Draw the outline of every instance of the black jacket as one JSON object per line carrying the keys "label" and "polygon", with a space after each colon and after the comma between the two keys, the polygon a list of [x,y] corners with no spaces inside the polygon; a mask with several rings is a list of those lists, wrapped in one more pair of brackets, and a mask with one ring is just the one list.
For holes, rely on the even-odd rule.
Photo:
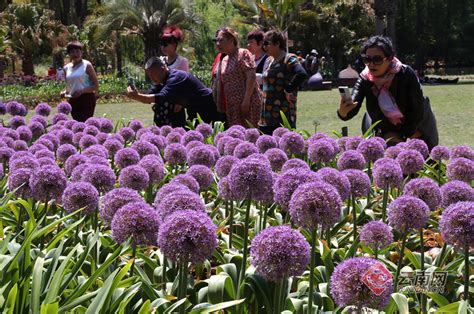
{"label": "black jacket", "polygon": [[354,86],[352,92],[352,98],[354,102],[358,102],[358,106],[349,112],[347,116],[343,118],[338,114],[342,120],[348,120],[357,115],[365,97],[367,111],[373,122],[381,120],[377,127],[381,131],[382,135],[388,132],[395,132],[401,134],[406,138],[412,135],[416,132],[417,128],[423,117],[424,109],[424,99],[420,83],[413,69],[407,65],[402,65],[401,70],[395,75],[390,87],[390,91],[396,101],[396,103],[404,116],[403,123],[397,126],[392,125],[382,112],[378,104],[378,101],[372,90],[373,83],[359,75],[358,80]]}

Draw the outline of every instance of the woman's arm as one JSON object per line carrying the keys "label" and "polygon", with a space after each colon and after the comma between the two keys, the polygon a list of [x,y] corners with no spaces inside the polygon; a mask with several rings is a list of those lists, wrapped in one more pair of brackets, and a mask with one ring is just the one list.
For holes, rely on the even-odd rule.
{"label": "woman's arm", "polygon": [[250,103],[251,97],[255,87],[256,77],[255,70],[247,70],[245,73],[246,79],[245,92],[244,97],[241,109],[245,116],[246,115],[250,112]]}
{"label": "woman's arm", "polygon": [[338,109],[337,114],[339,118],[344,121],[350,120],[352,118],[357,114],[361,107],[363,101],[365,97],[363,85],[367,83],[362,77],[359,77],[353,88],[352,93],[352,101],[345,101],[341,98],[339,111]]}
{"label": "woman's arm", "polygon": [[406,105],[405,116],[405,122],[402,131],[403,135],[407,138],[413,136],[416,132],[419,124],[423,118],[424,112],[424,99],[422,90],[419,82],[413,69],[406,67],[405,79],[407,80],[408,96],[407,94],[408,102]]}
{"label": "woman's arm", "polygon": [[91,80],[92,84],[91,86],[83,89],[82,93],[88,93],[97,92],[99,87],[99,84],[96,73],[92,65],[93,64],[88,64],[87,69],[86,67],[86,72],[89,76],[90,80]]}
{"label": "woman's arm", "polygon": [[306,71],[305,70],[302,65],[298,62],[299,63],[294,63],[291,69],[293,76],[289,83],[286,85],[284,89],[286,93],[291,93],[297,89],[298,89],[301,84],[306,79],[307,75]]}

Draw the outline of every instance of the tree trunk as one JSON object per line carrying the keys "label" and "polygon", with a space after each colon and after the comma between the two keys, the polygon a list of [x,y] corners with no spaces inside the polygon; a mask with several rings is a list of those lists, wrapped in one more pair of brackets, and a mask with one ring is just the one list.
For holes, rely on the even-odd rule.
{"label": "tree trunk", "polygon": [[121,42],[120,35],[119,31],[116,31],[115,50],[117,61],[117,75],[118,77],[122,77],[123,73],[122,64],[122,55]]}
{"label": "tree trunk", "polygon": [[69,1],[71,0],[62,0],[62,5],[61,20],[62,24],[66,25],[70,25],[69,14],[70,9],[70,5]]}
{"label": "tree trunk", "polygon": [[450,39],[450,34],[452,34],[452,1],[448,0],[447,0],[446,5],[446,25],[444,29],[443,48],[443,56],[445,64],[447,65],[449,61]]}
{"label": "tree trunk", "polygon": [[[424,38],[424,0],[417,0],[416,3],[416,33],[419,38]],[[415,68],[419,70],[423,70],[425,61],[424,58],[424,43],[422,40],[417,47],[416,49],[415,58]]]}
{"label": "tree trunk", "polygon": [[390,37],[395,48],[396,48],[396,22],[397,4],[398,0],[392,0],[388,2],[387,13],[387,36]]}
{"label": "tree trunk", "polygon": [[375,34],[378,35],[383,35],[385,32],[386,27],[384,18],[386,9],[385,6],[385,1],[383,0],[375,0],[373,6],[373,10],[374,8],[376,18],[375,23]]}
{"label": "tree trunk", "polygon": [[159,42],[160,31],[155,29],[149,29],[144,32],[143,37],[145,49],[145,62],[151,57],[155,56],[159,56],[161,55],[161,51]]}
{"label": "tree trunk", "polygon": [[33,59],[33,55],[31,51],[24,51],[22,57],[22,70],[25,76],[26,75],[34,75],[34,68]]}

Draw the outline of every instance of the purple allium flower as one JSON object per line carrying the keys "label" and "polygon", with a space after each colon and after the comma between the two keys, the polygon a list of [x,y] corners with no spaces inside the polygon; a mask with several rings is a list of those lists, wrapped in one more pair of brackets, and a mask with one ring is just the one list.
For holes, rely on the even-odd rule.
{"label": "purple allium flower", "polygon": [[42,149],[44,150],[39,150],[34,153],[34,156],[39,159],[44,157],[52,159],[53,161],[55,160],[55,156],[54,153],[46,149]]}
{"label": "purple allium flower", "polygon": [[404,175],[407,175],[415,173],[423,169],[424,159],[421,153],[415,150],[411,149],[402,150],[398,155],[396,159],[399,163]]}
{"label": "purple allium flower", "polygon": [[287,162],[288,158],[285,152],[282,150],[278,148],[269,148],[264,154],[268,159],[270,162],[271,167],[273,171],[280,171],[285,163]]}
{"label": "purple allium flower", "polygon": [[373,162],[380,158],[384,157],[384,146],[375,138],[370,138],[365,140],[364,140],[358,145],[357,150],[359,152],[363,155],[367,163],[368,162]]}
{"label": "purple allium flower", "polygon": [[292,229],[288,226],[278,226],[267,228],[261,232],[253,239],[250,252],[251,260],[252,265],[256,267],[256,272],[267,280],[274,282],[278,282],[285,278],[295,276],[300,276],[304,271],[311,258],[310,251],[310,247],[307,241],[299,231]]}
{"label": "purple allium flower", "polygon": [[335,224],[340,219],[342,202],[338,192],[333,186],[327,183],[319,181],[313,181],[299,186],[294,192],[289,203],[289,212],[292,219],[297,225],[308,228],[313,229],[321,225],[323,229],[328,228]]}
{"label": "purple allium flower", "polygon": [[305,143],[303,136],[295,132],[289,132],[291,131],[284,133],[279,142],[279,147],[284,151],[289,154],[298,154],[303,152],[304,151]]}
{"label": "purple allium flower", "polygon": [[94,126],[99,129],[101,124],[100,119],[95,117],[92,117],[88,118],[85,122],[86,126]]}
{"label": "purple allium flower", "polygon": [[84,170],[82,177],[82,181],[89,182],[96,187],[99,192],[103,193],[111,190],[114,186],[116,179],[115,173],[113,171],[109,166],[98,164],[100,165],[92,164]]}
{"label": "purple allium flower", "polygon": [[12,155],[10,158],[9,163],[9,170],[12,172],[22,168],[27,168],[33,170],[37,170],[35,169],[39,167],[36,157],[32,156],[25,156],[17,158],[13,157],[16,155]]}
{"label": "purple allium flower", "polygon": [[191,130],[184,134],[181,138],[181,144],[185,146],[189,143],[189,142],[194,141],[204,142],[204,138],[202,134],[201,133],[197,131]]}
{"label": "purple allium flower", "polygon": [[244,127],[240,125],[232,125],[227,131],[226,129],[226,134],[234,138],[239,138],[237,139],[245,140],[245,127]]}
{"label": "purple allium flower", "polygon": [[449,206],[449,207],[444,210],[439,224],[440,230],[443,237],[447,243],[452,245],[459,250],[463,250],[467,248],[468,252],[474,245],[474,202],[458,202]]}
{"label": "purple allium flower", "polygon": [[119,140],[111,138],[108,138],[103,144],[103,146],[107,149],[109,156],[115,156],[116,153],[123,148],[123,142],[122,144]]}
{"label": "purple allium flower", "polygon": [[244,133],[245,135],[245,140],[247,141],[255,144],[259,137],[260,137],[260,133],[258,129],[254,128],[249,128],[251,129],[246,129]]}
{"label": "purple allium flower", "polygon": [[37,151],[44,150],[50,150],[47,147],[42,144],[36,143],[33,144],[33,145],[29,147],[29,152],[33,154],[37,152]]}
{"label": "purple allium flower", "polygon": [[164,167],[163,162],[159,156],[155,155],[147,155],[140,160],[138,164],[141,167],[148,173],[150,184],[155,184],[160,182],[164,179],[165,175],[165,171]]}
{"label": "purple allium flower", "polygon": [[5,163],[9,162],[10,158],[15,152],[14,150],[8,147],[0,147],[0,163],[6,164]]}
{"label": "purple allium flower", "polygon": [[267,201],[272,193],[272,173],[270,165],[254,159],[245,159],[239,164],[234,166],[231,170],[229,174],[232,193],[237,200],[245,200],[250,199],[258,201]]}
{"label": "purple allium flower", "polygon": [[122,127],[119,131],[118,133],[125,139],[125,141],[129,142],[134,139],[135,135],[135,134],[134,130],[129,127]]}
{"label": "purple allium flower", "polygon": [[82,132],[78,132],[74,134],[72,142],[76,147],[79,147],[79,143],[81,139],[84,135],[84,133]]}
{"label": "purple allium flower", "polygon": [[402,170],[398,161],[394,159],[388,158],[381,158],[374,163],[373,172],[373,178],[376,185],[380,188],[384,189],[388,187],[398,187],[403,179]]}
{"label": "purple allium flower", "polygon": [[8,178],[8,188],[10,192],[16,190],[15,195],[20,198],[27,199],[32,196],[32,192],[29,184],[30,178],[32,174],[32,169],[28,168],[21,168],[14,171],[10,171]]}
{"label": "purple allium flower", "polygon": [[194,165],[190,167],[186,173],[187,174],[195,178],[198,183],[199,183],[200,189],[202,191],[206,190],[210,187],[214,180],[214,176],[212,172],[208,167],[201,165]]}
{"label": "purple allium flower", "polygon": [[439,206],[441,202],[441,193],[437,183],[429,178],[419,178],[410,180],[404,187],[403,194],[406,195],[416,197],[420,199],[426,203],[431,210],[435,210]]}
{"label": "purple allium flower", "polygon": [[434,147],[433,148],[430,155],[432,159],[438,162],[440,162],[443,160],[448,160],[450,157],[450,151],[448,147],[439,145]]}
{"label": "purple allium flower", "polygon": [[155,125],[152,125],[148,127],[148,130],[152,132],[153,134],[157,135],[161,135],[160,127],[159,127]]}
{"label": "purple allium flower", "polygon": [[[237,146],[244,141],[240,140],[242,139],[232,138],[228,138],[230,139],[226,139],[224,146],[224,151],[223,149],[224,155],[234,155],[234,151]],[[224,139],[220,140],[223,141],[223,140]]]}
{"label": "purple allium flower", "polygon": [[174,183],[168,183],[162,186],[158,191],[155,197],[154,204],[156,208],[160,205],[161,201],[168,195],[174,193],[178,191],[185,190],[194,193],[186,186],[180,183],[176,182]]}
{"label": "purple allium flower", "polygon": [[110,225],[112,221],[113,217],[117,210],[127,204],[132,203],[138,202],[143,200],[137,191],[131,189],[125,188],[117,188],[110,191],[103,196],[100,200],[99,206],[100,216],[106,225]]}
{"label": "purple allium flower", "polygon": [[159,232],[158,243],[162,252],[171,260],[178,263],[187,263],[198,264],[204,262],[206,259],[211,257],[218,244],[216,232],[217,228],[206,213],[187,210],[180,210],[169,216],[161,226]]}
{"label": "purple allium flower", "polygon": [[174,143],[180,143],[181,141],[181,137],[182,137],[180,133],[172,131],[173,132],[168,133],[168,134],[165,139],[167,145]]}
{"label": "purple allium flower", "polygon": [[[76,154],[77,152],[76,148],[73,145],[69,144],[64,144],[60,146],[59,146],[57,151],[56,154],[59,161],[64,162],[71,156]],[[68,171],[65,172],[69,173]]]}
{"label": "purple allium flower", "polygon": [[6,112],[13,116],[26,116],[27,114],[27,108],[22,104],[18,102],[14,101],[9,101],[11,102],[6,103]]}
{"label": "purple allium flower", "polygon": [[100,128],[99,128],[101,132],[107,133],[111,133],[113,131],[114,127],[113,123],[110,119],[104,118],[100,118]]}
{"label": "purple allium flower", "polygon": [[28,146],[26,142],[22,140],[16,140],[15,142],[14,140],[13,149],[16,151],[26,151],[28,150]]}
{"label": "purple allium flower", "polygon": [[155,203],[156,208],[161,218],[164,220],[170,215],[175,212],[181,210],[197,211],[202,212],[206,212],[206,208],[204,203],[200,196],[189,190],[183,189],[179,189],[164,196],[164,198],[157,203]]}
{"label": "purple allium flower", "polygon": [[322,139],[313,142],[309,144],[308,149],[308,159],[315,163],[325,162],[329,162],[330,161],[335,157],[336,153],[333,146],[329,141]]}
{"label": "purple allium flower", "polygon": [[342,136],[344,137],[341,137],[337,139],[337,143],[340,149],[340,151],[345,151],[346,149],[346,143],[348,139],[348,137],[346,136]]}
{"label": "purple allium flower", "polygon": [[167,125],[163,125],[165,126],[161,126],[160,131],[161,135],[163,135],[165,137],[173,130],[171,126]]}
{"label": "purple allium flower", "polygon": [[83,133],[86,134],[90,135],[95,136],[100,132],[98,128],[92,125],[89,125],[84,128]]}
{"label": "purple allium flower", "polygon": [[326,134],[321,132],[317,132],[309,137],[307,141],[308,143],[309,144],[310,144],[316,141],[326,139],[326,140],[331,138]]}
{"label": "purple allium flower", "polygon": [[86,148],[82,153],[84,155],[88,157],[89,157],[97,156],[107,160],[108,154],[108,153],[107,149],[103,146],[99,144],[95,144]]}
{"label": "purple allium flower", "polygon": [[5,115],[7,113],[6,106],[3,102],[0,101],[0,115]]}
{"label": "purple allium flower", "polygon": [[90,166],[90,163],[83,163],[78,165],[73,169],[73,170],[70,176],[71,181],[76,182],[78,182],[82,180],[82,176],[84,172],[85,169]]}
{"label": "purple allium flower", "polygon": [[17,130],[19,136],[19,140],[20,139],[26,142],[30,142],[33,136],[32,132],[31,131],[28,126],[20,126]]}
{"label": "purple allium flower", "polygon": [[62,196],[62,205],[64,209],[70,213],[82,208],[85,207],[85,208],[81,213],[88,215],[94,212],[98,205],[99,199],[99,194],[96,188],[91,184],[87,182],[75,182],[68,184]]}
{"label": "purple allium flower", "polygon": [[386,247],[393,242],[394,239],[392,231],[388,225],[381,221],[371,221],[363,226],[362,230],[360,232],[360,241],[365,245],[369,247],[374,250],[378,250],[382,249]]}
{"label": "purple allium flower", "polygon": [[79,122],[75,121],[74,125],[73,123],[72,129],[71,129],[74,133],[83,132],[87,125],[83,122]]}
{"label": "purple allium flower", "polygon": [[213,152],[209,149],[208,145],[203,145],[194,148],[190,150],[187,154],[187,161],[189,166],[198,165],[203,165],[209,167],[215,166],[213,165],[216,163]]}
{"label": "purple allium flower", "polygon": [[123,168],[121,171],[119,177],[120,186],[130,188],[139,191],[143,190],[147,188],[149,184],[149,177],[147,171],[141,167],[137,165],[133,165]]}
{"label": "purple allium flower", "polygon": [[134,165],[138,163],[140,159],[140,157],[137,151],[131,148],[123,148],[119,150],[118,150],[114,157],[114,160],[117,165],[120,169],[122,169],[129,166]]}
{"label": "purple allium flower", "polygon": [[442,206],[447,207],[454,203],[464,201],[474,201],[474,189],[468,183],[461,181],[455,180],[445,183],[440,189],[442,200]]}
{"label": "purple allium flower", "polygon": [[258,153],[258,151],[257,147],[253,144],[249,142],[242,142],[235,147],[233,155],[238,158],[241,159],[243,159],[255,153]]}
{"label": "purple allium flower", "polygon": [[70,130],[72,130],[73,126],[78,122],[72,119],[70,120],[69,120],[64,123],[64,127]]}
{"label": "purple allium flower", "polygon": [[11,128],[16,130],[18,128],[21,126],[22,126],[26,125],[25,118],[21,116],[14,116],[10,118],[9,124]]}
{"label": "purple allium flower", "polygon": [[337,162],[337,166],[339,170],[352,169],[354,169],[363,170],[365,166],[365,159],[363,155],[357,151],[353,150],[347,150],[341,154]]}
{"label": "purple allium flower", "polygon": [[273,131],[272,135],[278,137],[282,137],[285,133],[290,132],[289,130],[283,127],[279,127],[277,128]]}
{"label": "purple allium flower", "polygon": [[474,161],[463,157],[453,159],[451,158],[447,166],[446,174],[449,180],[458,180],[463,181],[469,183],[474,180]]}
{"label": "purple allium flower", "polygon": [[353,137],[348,137],[347,141],[346,139],[346,144],[345,149],[348,150],[357,150],[358,147],[361,142],[364,141],[364,138],[360,136],[351,136]]}
{"label": "purple allium flower", "polygon": [[100,132],[100,133],[96,135],[96,137],[98,141],[98,143],[102,145],[109,137],[109,134],[102,132]]}
{"label": "purple allium flower", "polygon": [[354,257],[346,260],[342,262],[335,268],[330,281],[330,291],[333,298],[337,305],[341,307],[352,306],[359,308],[365,307],[374,309],[381,310],[389,303],[391,295],[393,291],[393,281],[390,279],[385,282],[385,291],[380,295],[375,294],[363,281],[363,276],[371,269],[375,266],[386,268],[384,264],[372,258],[358,257]]}
{"label": "purple allium flower", "polygon": [[399,146],[391,146],[387,148],[384,155],[385,157],[393,159],[396,159],[399,154],[402,150]]}
{"label": "purple allium flower", "polygon": [[137,132],[139,130],[144,128],[144,127],[143,123],[139,120],[138,120],[135,119],[130,122],[129,127],[135,132]]}
{"label": "purple allium flower", "polygon": [[164,152],[164,157],[165,161],[171,165],[185,164],[187,157],[186,150],[184,146],[178,143],[173,143],[166,146]]}
{"label": "purple allium flower", "polygon": [[67,179],[63,171],[59,167],[55,166],[43,166],[33,171],[31,176],[29,184],[31,188],[33,196],[36,200],[47,201],[54,199],[60,202],[62,194],[66,187],[67,183]]}
{"label": "purple allium flower", "polygon": [[4,138],[7,137],[8,137],[14,140],[18,140],[19,139],[19,135],[17,131],[15,130],[10,129],[6,129],[5,133],[4,134]]}
{"label": "purple allium flower", "polygon": [[176,176],[168,183],[175,183],[180,184],[185,186],[194,193],[197,194],[199,193],[199,184],[197,180],[193,177],[187,174],[181,174]]}
{"label": "purple allium flower", "polygon": [[62,129],[62,130],[58,132],[58,137],[60,144],[71,144],[73,143],[74,133],[70,130],[66,129]]}
{"label": "purple allium flower", "polygon": [[428,158],[429,154],[429,149],[427,145],[423,140],[417,139],[408,139],[406,142],[405,150],[406,149],[412,149],[417,151],[420,152],[424,159]]}
{"label": "purple allium flower", "polygon": [[132,144],[131,148],[137,151],[142,158],[147,155],[159,155],[159,152],[157,148],[152,144],[146,141],[142,140],[138,140]]}
{"label": "purple allium flower", "polygon": [[400,232],[405,232],[411,229],[419,229],[425,226],[428,220],[430,212],[428,207],[425,202],[424,202],[418,198],[410,196],[400,196],[391,203],[388,208],[388,217],[389,225],[395,229]]}
{"label": "purple allium flower", "polygon": [[240,163],[239,159],[231,155],[227,155],[222,157],[216,162],[215,169],[217,176],[220,178],[226,177],[229,173],[234,165]]}
{"label": "purple allium flower", "polygon": [[111,223],[112,237],[117,243],[122,243],[126,241],[130,238],[132,239],[132,245],[136,246],[141,245],[156,245],[158,233],[161,221],[160,220],[157,212],[150,206],[143,201],[139,201],[137,202],[129,203],[118,209],[113,218]]}
{"label": "purple allium flower", "polygon": [[301,159],[297,158],[291,158],[293,159],[289,159],[283,166],[281,170],[281,173],[283,173],[291,169],[298,168],[302,168],[309,171],[310,169],[309,165]]}
{"label": "purple allium flower", "polygon": [[79,144],[80,148],[84,150],[85,149],[93,145],[99,144],[98,143],[97,139],[93,136],[92,135],[84,134],[81,138],[79,142]]}
{"label": "purple allium flower", "polygon": [[62,113],[58,113],[54,114],[51,120],[52,124],[56,124],[60,122],[61,121],[65,121],[69,120],[69,117],[66,115]]}
{"label": "purple allium flower", "polygon": [[43,129],[47,127],[48,123],[45,117],[37,115],[34,116],[30,118],[32,119],[29,120],[29,124],[34,123],[38,123],[42,125]]}
{"label": "purple allium flower", "polygon": [[75,167],[76,167],[81,164],[87,163],[89,160],[89,158],[80,154],[74,154],[67,158],[65,163],[64,167],[66,174],[71,175]]}
{"label": "purple allium flower", "polygon": [[319,180],[316,174],[308,169],[300,168],[293,168],[281,174],[274,183],[273,187],[274,197],[275,202],[279,204],[284,210],[288,209],[291,198],[295,190],[302,184]]}
{"label": "purple allium flower", "polygon": [[468,159],[472,161],[474,161],[474,151],[471,147],[463,145],[456,145],[451,149],[450,158],[453,159],[460,158],[460,157]]}
{"label": "purple allium flower", "polygon": [[196,131],[200,132],[203,136],[205,138],[206,138],[212,135],[213,131],[212,126],[206,123],[201,123],[196,127]]}
{"label": "purple allium flower", "polygon": [[40,167],[47,165],[52,166],[57,166],[55,160],[47,157],[41,157],[43,158],[38,158],[37,160]]}
{"label": "purple allium flower", "polygon": [[204,146],[205,144],[201,142],[197,141],[193,141],[189,142],[185,147],[188,154],[190,150],[196,147],[200,146]]}
{"label": "purple allium flower", "polygon": [[328,167],[325,167],[317,171],[317,177],[323,181],[334,186],[337,190],[342,200],[346,200],[350,195],[351,189],[350,183],[347,177],[336,169]]}
{"label": "purple allium flower", "polygon": [[347,169],[342,171],[342,172],[348,179],[350,183],[351,195],[355,197],[360,197],[368,194],[369,190],[370,190],[371,184],[369,176],[364,172],[360,170],[356,169]]}
{"label": "purple allium flower", "polygon": [[159,150],[160,150],[164,149],[165,145],[165,142],[163,137],[159,135],[156,135],[152,133],[146,133],[140,137],[140,141],[141,140],[148,142],[152,144]]}
{"label": "purple allium flower", "polygon": [[72,110],[72,106],[67,102],[62,102],[58,104],[57,109],[58,112],[66,115],[70,114]]}
{"label": "purple allium flower", "polygon": [[278,147],[278,144],[276,140],[273,136],[267,135],[262,135],[257,139],[256,144],[257,148],[258,148],[260,153],[264,153],[269,149]]}
{"label": "purple allium flower", "polygon": [[226,177],[222,177],[218,182],[218,186],[217,184],[218,190],[218,196],[222,199],[228,201],[236,200],[235,199],[235,197],[233,197],[231,188],[230,183],[229,177],[227,175]]}

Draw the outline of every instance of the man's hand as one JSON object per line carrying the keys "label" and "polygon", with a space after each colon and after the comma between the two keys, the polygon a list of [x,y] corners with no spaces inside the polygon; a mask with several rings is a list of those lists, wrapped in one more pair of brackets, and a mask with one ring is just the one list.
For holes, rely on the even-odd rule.
{"label": "man's hand", "polygon": [[60,96],[61,98],[65,98],[67,92],[65,91],[67,90],[63,90],[62,92],[61,90]]}
{"label": "man's hand", "polygon": [[358,102],[352,102],[352,100],[345,101],[345,100],[341,98],[339,110],[338,110],[341,117],[345,118],[351,110],[352,111],[358,104]]}
{"label": "man's hand", "polygon": [[286,99],[289,103],[289,104],[294,105],[296,103],[297,99],[297,97],[292,93],[286,93],[285,91],[285,95]]}
{"label": "man's hand", "polygon": [[132,88],[129,85],[127,88],[127,96],[132,99],[136,99],[138,95],[138,91],[137,90]]}

